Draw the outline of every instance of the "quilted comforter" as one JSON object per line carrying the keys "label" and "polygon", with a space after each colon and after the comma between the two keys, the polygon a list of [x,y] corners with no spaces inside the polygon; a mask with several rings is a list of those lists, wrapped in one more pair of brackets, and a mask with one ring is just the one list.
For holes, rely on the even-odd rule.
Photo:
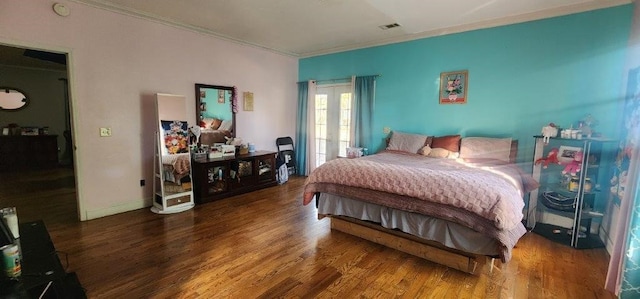
{"label": "quilted comforter", "polygon": [[523,216],[522,211],[524,207],[523,194],[538,187],[538,183],[528,175],[523,173],[516,165],[495,160],[459,160],[430,158],[419,155],[390,151],[386,151],[381,153],[356,159],[338,159],[327,162],[312,172],[305,183],[303,204],[309,204],[316,192],[325,192],[361,200],[401,210],[419,213],[455,222],[473,229],[499,241],[503,246],[501,257],[505,263],[511,256],[511,250],[517,241],[526,231],[521,222]]}
{"label": "quilted comforter", "polygon": [[163,168],[165,172],[165,180],[174,182],[175,183],[179,183],[181,179],[185,176],[189,174],[190,168],[190,158],[189,153],[182,153],[180,154],[163,155],[162,160]]}

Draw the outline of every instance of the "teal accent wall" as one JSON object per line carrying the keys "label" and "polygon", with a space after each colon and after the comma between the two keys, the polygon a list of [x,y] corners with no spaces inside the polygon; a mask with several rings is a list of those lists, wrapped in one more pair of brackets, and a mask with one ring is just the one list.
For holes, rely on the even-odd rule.
{"label": "teal accent wall", "polygon": [[[548,19],[411,41],[302,59],[299,63],[299,80],[325,80],[348,77],[352,75],[382,75],[377,79],[375,108],[373,119],[374,144],[368,147],[378,150],[383,148],[385,136],[383,127],[389,127],[393,130],[434,135],[460,134],[467,136],[512,137],[520,141],[519,161],[530,161],[533,154],[533,135],[539,134],[542,127],[551,121],[566,128],[590,113],[600,122],[594,129],[608,137],[617,138],[623,97],[623,70],[633,11],[632,4]],[[461,105],[441,105],[438,101],[440,72],[469,70],[468,103]]]}
{"label": "teal accent wall", "polygon": [[202,112],[202,116],[206,118],[216,118],[222,120],[232,120],[231,97],[231,92],[224,90],[224,102],[220,103],[218,100],[218,89],[208,88],[202,88],[203,91],[205,91],[205,97],[201,97],[201,102],[206,103],[206,110]]}

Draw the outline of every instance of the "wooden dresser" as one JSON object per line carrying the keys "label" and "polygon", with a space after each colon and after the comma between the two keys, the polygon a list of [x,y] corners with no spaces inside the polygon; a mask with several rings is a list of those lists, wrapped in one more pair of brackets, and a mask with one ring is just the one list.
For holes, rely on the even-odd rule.
{"label": "wooden dresser", "polygon": [[275,158],[276,152],[264,151],[258,151],[248,154],[210,159],[206,158],[200,159],[192,159],[195,200],[197,204],[204,203],[223,198],[277,185]]}
{"label": "wooden dresser", "polygon": [[0,136],[0,171],[12,171],[16,170],[54,167],[58,165],[58,152],[57,135],[47,135],[25,136],[19,135],[17,136]]}

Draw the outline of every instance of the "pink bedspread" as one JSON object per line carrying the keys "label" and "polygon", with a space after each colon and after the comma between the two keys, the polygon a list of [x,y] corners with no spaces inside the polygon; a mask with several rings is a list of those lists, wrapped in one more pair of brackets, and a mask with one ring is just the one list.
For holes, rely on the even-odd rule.
{"label": "pink bedspread", "polygon": [[420,213],[448,220],[464,225],[498,240],[505,246],[503,261],[510,259],[510,251],[517,241],[526,231],[520,222],[523,217],[522,211],[524,206],[523,194],[538,187],[537,182],[514,165],[494,160],[481,160],[471,161],[431,158],[418,155],[386,151],[381,153],[356,159],[338,159],[330,161],[317,168],[307,179],[304,191],[304,205],[309,204],[316,192],[326,192],[362,200],[402,210]]}

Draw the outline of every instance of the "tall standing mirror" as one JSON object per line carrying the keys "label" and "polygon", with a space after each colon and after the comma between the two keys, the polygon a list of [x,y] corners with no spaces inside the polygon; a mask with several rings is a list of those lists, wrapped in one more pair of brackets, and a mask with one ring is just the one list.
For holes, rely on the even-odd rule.
{"label": "tall standing mirror", "polygon": [[196,102],[196,119],[201,128],[200,144],[211,145],[215,143],[223,143],[227,141],[225,137],[230,138],[235,137],[235,113],[233,108],[234,104],[235,96],[233,87],[201,84],[195,84]]}
{"label": "tall standing mirror", "polygon": [[189,137],[187,120],[186,97],[181,95],[163,94],[158,93],[156,97],[156,110],[158,129],[155,153],[156,161],[154,165],[154,200],[151,211],[161,214],[176,213],[191,209],[194,205],[191,172],[191,156],[189,150]]}

